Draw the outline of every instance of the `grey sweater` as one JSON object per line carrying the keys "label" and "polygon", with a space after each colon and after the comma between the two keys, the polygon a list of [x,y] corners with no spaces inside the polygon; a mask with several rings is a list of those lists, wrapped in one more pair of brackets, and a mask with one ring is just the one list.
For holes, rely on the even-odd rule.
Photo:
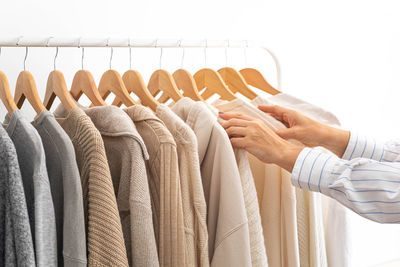
{"label": "grey sweater", "polygon": [[35,119],[32,123],[41,137],[46,157],[46,165],[50,183],[56,219],[58,258],[58,266],[73,267],[82,267],[87,266],[85,225],[84,216],[82,190],[79,172],[76,161],[74,147],[69,137],[58,123],[52,113],[48,111],[42,111]]}
{"label": "grey sweater", "polygon": [[54,209],[46,166],[44,151],[40,136],[34,127],[26,120],[21,115],[20,110],[15,110],[10,117],[7,113],[4,126],[15,146],[22,177],[29,218],[34,242],[37,267],[44,267],[57,266],[57,250],[56,231]]}
{"label": "grey sweater", "polygon": [[35,258],[31,233],[24,192],[21,175],[18,163],[17,155],[13,143],[2,126],[0,124],[0,266],[14,266],[35,267]]}

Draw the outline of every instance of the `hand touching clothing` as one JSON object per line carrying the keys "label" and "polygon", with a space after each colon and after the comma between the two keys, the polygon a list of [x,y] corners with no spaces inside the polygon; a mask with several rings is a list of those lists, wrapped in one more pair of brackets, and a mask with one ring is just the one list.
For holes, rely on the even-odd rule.
{"label": "hand touching clothing", "polygon": [[275,132],[261,121],[238,113],[220,113],[219,116],[227,122],[221,123],[227,132],[234,147],[242,148],[255,156],[265,163],[274,163],[284,168],[289,171],[292,171],[295,162],[303,147],[291,143],[286,140],[290,139],[294,139],[307,146],[313,147],[318,146],[323,146],[331,151],[340,157],[342,156],[346,148],[350,134],[346,131],[335,128],[322,124],[307,117],[296,111],[277,106],[258,106],[259,109],[285,124],[288,128],[279,130]]}

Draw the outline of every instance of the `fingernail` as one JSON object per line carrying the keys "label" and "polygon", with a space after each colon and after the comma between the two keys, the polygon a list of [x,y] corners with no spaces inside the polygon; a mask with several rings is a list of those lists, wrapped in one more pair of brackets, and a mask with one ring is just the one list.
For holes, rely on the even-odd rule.
{"label": "fingernail", "polygon": [[220,111],[219,110],[219,114],[224,114],[224,112]]}

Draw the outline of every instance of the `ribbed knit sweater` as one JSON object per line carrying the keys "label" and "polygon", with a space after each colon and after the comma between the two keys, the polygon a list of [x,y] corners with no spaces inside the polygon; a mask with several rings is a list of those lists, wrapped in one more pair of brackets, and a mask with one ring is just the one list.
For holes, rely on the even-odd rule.
{"label": "ribbed knit sweater", "polygon": [[198,153],[198,148],[196,136],[192,129],[167,106],[162,104],[157,107],[156,114],[164,123],[174,138],[177,146],[179,168],[182,193],[184,219],[186,238],[186,247],[188,266],[209,266],[208,245],[207,218],[207,209],[200,172],[200,165]]}
{"label": "ribbed knit sweater", "polygon": [[158,253],[161,267],[168,266],[174,267],[189,266],[185,258],[186,253],[184,221],[183,216],[182,202],[180,180],[176,144],[171,134],[160,119],[155,116],[149,108],[139,105],[129,107],[125,110],[129,116],[134,122],[138,130],[144,141],[149,154],[149,160],[146,161],[153,212],[153,220],[156,238],[158,245]]}
{"label": "ribbed knit sweater", "polygon": [[59,123],[70,137],[75,149],[77,162],[81,177],[85,216],[87,230],[88,266],[128,266],[127,256],[117,204],[105,151],[104,144],[101,135],[85,112],[78,108],[74,108],[65,116],[65,109],[61,106],[56,110],[55,114]]}

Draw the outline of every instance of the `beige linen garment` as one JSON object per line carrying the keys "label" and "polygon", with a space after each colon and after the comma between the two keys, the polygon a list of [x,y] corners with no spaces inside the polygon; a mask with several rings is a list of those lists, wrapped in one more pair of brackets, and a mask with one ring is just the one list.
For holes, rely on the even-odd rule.
{"label": "beige linen garment", "polygon": [[122,110],[113,106],[101,106],[84,110],[99,131],[103,139],[107,158],[110,169],[121,220],[129,264],[131,266],[159,266],[152,216],[149,186],[146,172],[145,161],[149,159],[148,153],[143,141],[130,117]]}
{"label": "beige linen garment", "polygon": [[196,136],[192,129],[187,125],[166,105],[160,103],[156,110],[156,114],[164,123],[174,138],[177,146],[178,158],[182,195],[186,240],[188,266],[209,266],[208,247],[208,238],[206,218],[207,214],[207,208],[202,184],[198,154],[198,148]]}
{"label": "beige linen garment", "polygon": [[[349,210],[338,202],[322,194],[320,194],[322,202],[326,246],[327,262],[329,267],[349,267],[351,258],[351,236],[350,217]],[[285,93],[281,93],[276,95],[265,98],[259,96],[254,99],[251,103],[256,106],[261,105],[280,105],[289,108],[294,109],[311,118],[318,121],[335,127],[339,127],[340,123],[337,117],[332,113],[312,104]],[[332,153],[325,149],[319,148],[326,153]],[[335,231],[331,231],[331,229],[335,229]]]}
{"label": "beige linen garment", "polygon": [[182,98],[171,108],[194,132],[197,138],[202,180],[205,198],[207,205],[207,221],[209,241],[209,253],[211,266],[219,267],[223,266],[238,267],[242,267],[251,266],[251,256],[248,224],[239,171],[235,160],[235,156],[227,135],[221,125],[217,122],[217,118],[210,112],[204,103],[194,101],[188,98]]}
{"label": "beige linen garment", "polygon": [[[266,251],[264,240],[259,206],[256,189],[247,154],[245,150],[235,148],[234,150],[242,185],[242,189],[244,198],[246,211],[249,224],[250,241],[252,265],[253,267],[260,266],[268,266]],[[207,103],[206,104],[215,115],[218,116],[218,110]],[[219,123],[225,120],[218,118]]]}
{"label": "beige linen garment", "polygon": [[176,144],[171,134],[161,120],[155,116],[149,108],[139,105],[135,105],[124,110],[133,121],[139,133],[143,139],[149,154],[149,159],[146,163],[146,167],[152,204],[154,230],[158,247],[158,251],[160,266],[188,266],[186,260],[186,248],[181,189]]}
{"label": "beige linen garment", "polygon": [[85,217],[85,221],[87,229],[88,266],[128,266],[128,262],[119,213],[108,164],[103,141],[101,135],[85,112],[79,108],[72,109],[68,114],[63,106],[59,106],[55,112],[57,120],[71,139],[74,146],[78,167],[81,177],[82,189]]}
{"label": "beige linen garment", "polygon": [[[252,155],[248,153],[250,166],[252,171],[257,192],[260,209],[265,244],[269,266],[275,267],[286,266],[300,266],[298,239],[297,231],[296,198],[295,190],[290,181],[290,174],[276,165],[272,164],[265,164]],[[256,118],[260,119],[270,126],[274,130],[285,126],[273,118],[267,116],[261,111],[240,99],[236,99],[230,102],[222,101],[215,101],[214,106],[219,110],[225,112],[238,112]]]}

